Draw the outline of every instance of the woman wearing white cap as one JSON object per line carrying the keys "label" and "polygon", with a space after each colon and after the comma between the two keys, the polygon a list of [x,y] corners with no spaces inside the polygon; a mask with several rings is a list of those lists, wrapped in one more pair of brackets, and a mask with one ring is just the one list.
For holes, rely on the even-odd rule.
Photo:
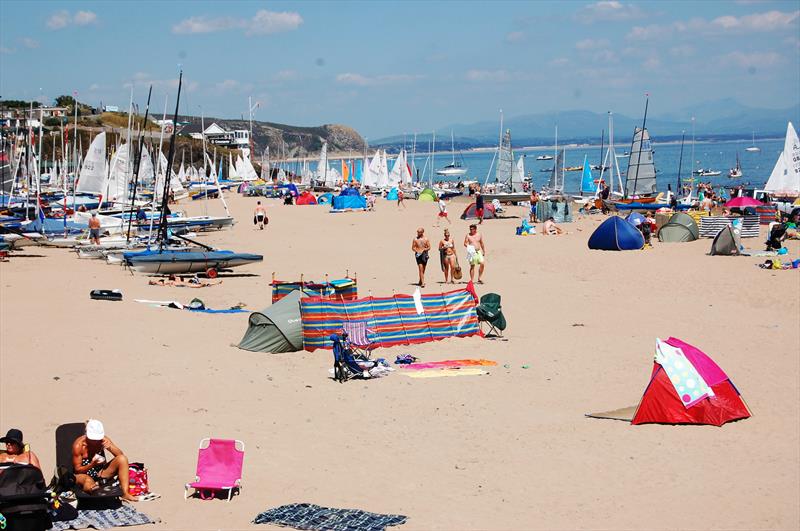
{"label": "woman wearing white cap", "polygon": [[[99,490],[102,484],[114,477],[118,476],[124,499],[128,501],[139,501],[129,493],[129,463],[127,458],[124,454],[105,434],[102,422],[94,418],[87,421],[85,435],[78,437],[73,444],[73,465],[77,486],[81,487],[83,491],[91,494]],[[105,461],[105,449],[114,457],[109,461]]]}

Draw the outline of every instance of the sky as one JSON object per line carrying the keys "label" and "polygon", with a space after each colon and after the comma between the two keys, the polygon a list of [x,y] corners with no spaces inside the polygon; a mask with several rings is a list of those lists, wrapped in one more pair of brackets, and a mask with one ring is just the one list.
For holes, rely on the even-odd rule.
{"label": "sky", "polygon": [[247,117],[251,96],[255,119],[296,125],[345,124],[372,138],[494,119],[501,108],[507,116],[580,109],[640,116],[644,93],[649,93],[652,116],[664,115],[703,102],[731,98],[749,107],[787,108],[800,102],[800,1],[735,1],[627,2],[614,0],[590,2],[401,2],[113,1],[0,1],[0,6],[0,99],[53,99],[56,95],[78,93],[78,100],[97,106],[101,103],[127,108],[132,86],[140,111],[144,109],[149,84],[153,84],[153,105],[160,115],[167,95],[173,112],[179,67],[185,74],[180,113],[228,118]]}

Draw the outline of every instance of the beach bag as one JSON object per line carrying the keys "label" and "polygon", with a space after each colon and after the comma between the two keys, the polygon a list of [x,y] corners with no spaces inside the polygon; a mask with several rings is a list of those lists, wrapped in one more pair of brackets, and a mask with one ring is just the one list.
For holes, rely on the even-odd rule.
{"label": "beach bag", "polygon": [[456,252],[455,257],[455,259],[456,263],[454,269],[453,267],[452,276],[454,280],[461,280],[462,276],[462,270],[458,261],[458,256]]}
{"label": "beach bag", "polygon": [[129,493],[134,496],[139,496],[150,493],[149,492],[148,471],[143,463],[136,462],[129,464]]}

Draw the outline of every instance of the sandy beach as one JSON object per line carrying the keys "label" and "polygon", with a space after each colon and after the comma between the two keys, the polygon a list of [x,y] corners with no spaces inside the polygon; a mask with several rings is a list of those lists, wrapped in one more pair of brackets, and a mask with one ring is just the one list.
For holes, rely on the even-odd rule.
{"label": "sandy beach", "polygon": [[[54,430],[59,424],[97,418],[104,422],[107,434],[130,458],[148,465],[151,489],[163,497],[135,506],[161,523],[137,529],[205,530],[268,529],[250,523],[259,512],[284,504],[301,502],[409,516],[402,530],[463,529],[799,529],[800,516],[800,270],[768,271],[755,267],[764,257],[709,257],[710,239],[631,252],[590,251],[585,242],[604,216],[581,217],[561,237],[513,235],[524,207],[509,207],[510,219],[488,220],[480,227],[487,244],[486,280],[477,293],[499,292],[509,324],[504,340],[458,339],[381,350],[387,360],[408,352],[424,361],[482,357],[499,363],[484,376],[412,380],[399,370],[381,379],[336,384],[327,373],[333,362],[330,351],[260,354],[235,348],[247,328],[248,314],[198,314],[135,303],[134,298],[188,301],[197,296],[210,308],[227,308],[242,301],[250,311],[269,306],[271,273],[284,280],[337,278],[356,272],[361,296],[413,292],[417,273],[410,247],[416,226],[423,226],[434,247],[441,237],[435,204],[409,201],[405,211],[379,198],[376,212],[331,214],[326,206],[296,207],[265,199],[270,222],[266,230],[256,231],[250,221],[256,198],[226,197],[238,222],[233,229],[199,236],[201,242],[237,251],[264,254],[264,262],[221,275],[222,285],[196,290],[148,285],[148,278],[62,249],[28,247],[0,265],[0,429],[21,428],[49,478],[55,463]],[[750,408],[753,417],[721,427],[648,425],[584,418],[587,413],[637,405],[651,374],[655,338],[679,337],[705,351],[728,373]],[[246,446],[243,489],[231,502],[183,499],[183,484],[193,479],[199,439],[209,437],[242,439]],[[457,219],[465,203],[450,202],[451,229],[464,265],[463,239],[469,222]],[[125,294],[122,303],[89,300],[89,290],[118,288]],[[430,260],[426,293],[444,291],[438,260]],[[219,201],[178,205],[191,213],[223,213]],[[743,240],[750,249],[762,250],[764,237]],[[791,258],[798,258],[800,241],[787,242]]]}

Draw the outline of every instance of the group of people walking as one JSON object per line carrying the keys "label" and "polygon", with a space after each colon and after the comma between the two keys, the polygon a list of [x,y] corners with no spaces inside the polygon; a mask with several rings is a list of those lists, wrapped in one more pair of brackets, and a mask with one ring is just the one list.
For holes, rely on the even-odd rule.
{"label": "group of people walking", "polygon": [[[478,232],[476,224],[470,224],[468,234],[464,237],[463,245],[466,250],[466,257],[470,267],[470,281],[474,281],[476,269],[478,273],[478,283],[482,284],[485,264],[486,249],[483,235]],[[448,228],[444,228],[443,236],[438,245],[441,265],[445,283],[455,283],[456,280],[460,280],[462,275],[455,247],[455,243]],[[419,279],[418,285],[425,288],[425,274],[427,265],[432,247],[430,241],[425,235],[425,228],[419,227],[413,240],[411,248],[418,268]]]}

